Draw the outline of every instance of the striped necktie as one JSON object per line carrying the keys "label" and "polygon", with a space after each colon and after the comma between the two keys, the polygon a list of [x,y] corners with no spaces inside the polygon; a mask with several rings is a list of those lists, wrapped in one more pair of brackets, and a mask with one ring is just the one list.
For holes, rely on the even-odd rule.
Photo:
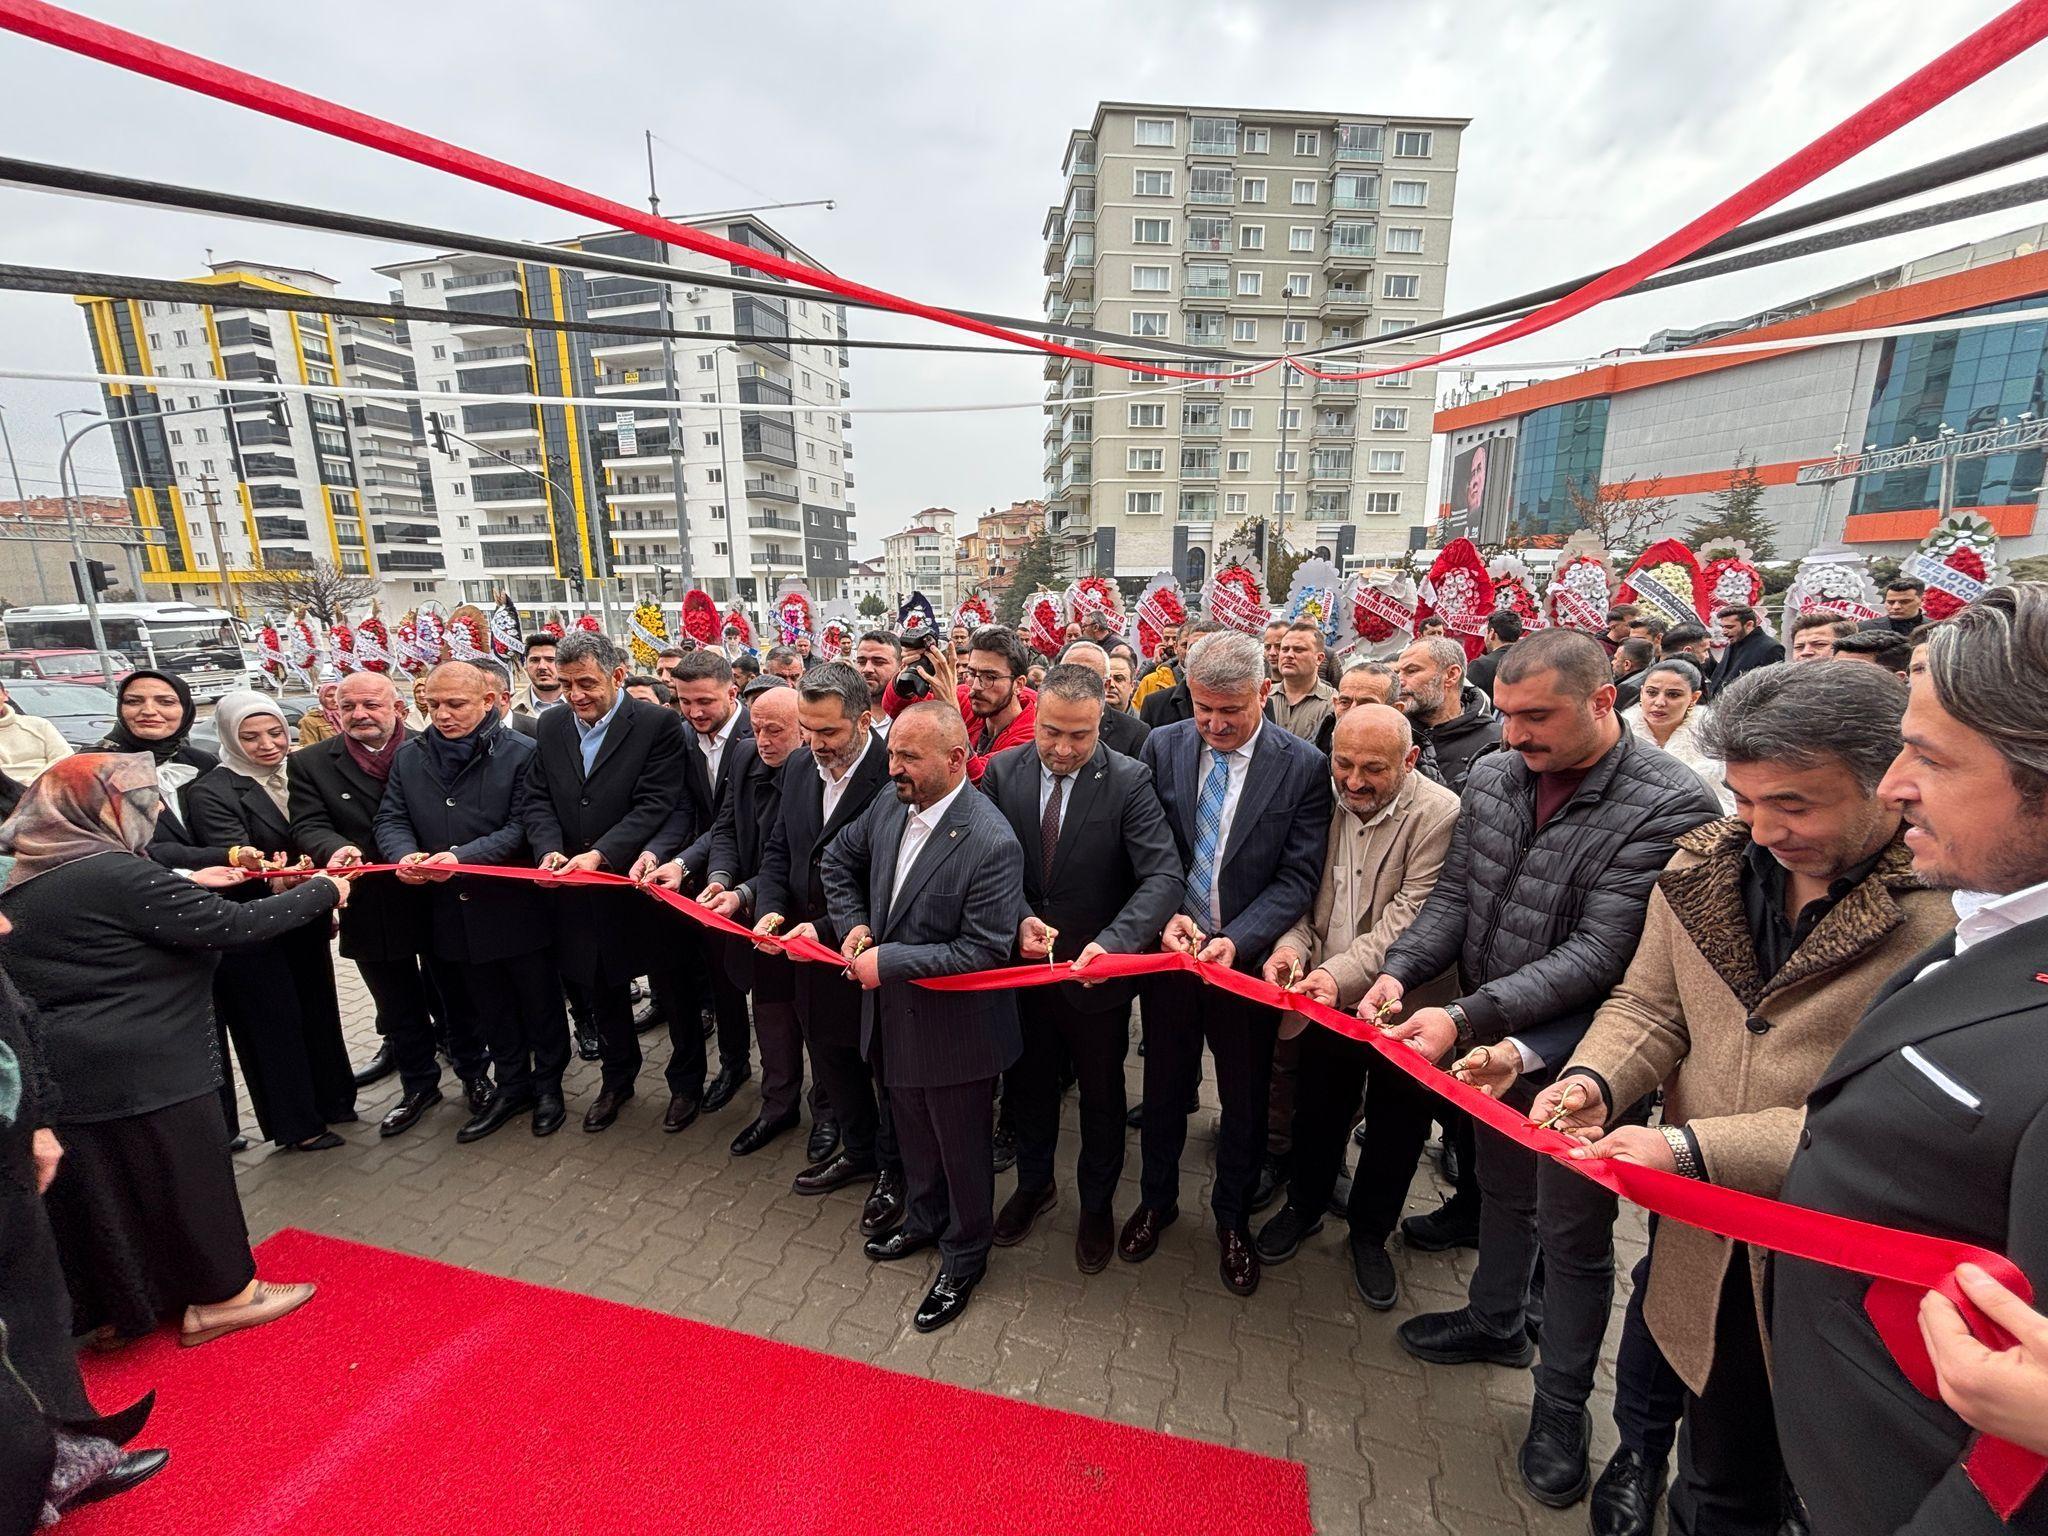
{"label": "striped necktie", "polygon": [[1212,763],[1201,789],[1198,801],[1196,836],[1192,863],[1186,880],[1188,913],[1202,924],[1210,924],[1216,872],[1221,850],[1224,806],[1227,795],[1232,754],[1212,751]]}

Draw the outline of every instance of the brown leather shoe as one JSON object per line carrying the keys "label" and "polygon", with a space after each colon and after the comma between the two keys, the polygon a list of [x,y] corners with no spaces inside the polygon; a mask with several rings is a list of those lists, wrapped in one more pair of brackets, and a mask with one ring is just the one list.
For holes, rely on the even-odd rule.
{"label": "brown leather shoe", "polygon": [[204,1306],[188,1306],[185,1312],[180,1337],[181,1346],[194,1347],[235,1332],[282,1318],[312,1298],[316,1287],[311,1283],[277,1284],[258,1280],[248,1301]]}
{"label": "brown leather shoe", "polygon": [[590,1133],[600,1132],[609,1127],[615,1122],[624,1104],[635,1095],[631,1087],[620,1090],[603,1089],[589,1107],[583,1121],[583,1131]]}
{"label": "brown leather shoe", "polygon": [[1260,1277],[1259,1259],[1248,1235],[1243,1229],[1219,1229],[1219,1241],[1221,1245],[1220,1276],[1224,1285],[1236,1295],[1249,1296],[1256,1290]]}
{"label": "brown leather shoe", "polygon": [[995,1245],[1006,1247],[1016,1245],[1028,1236],[1038,1215],[1052,1206],[1057,1200],[1057,1186],[1049,1185],[1039,1190],[1016,1189],[1002,1207],[994,1223],[992,1240]]}
{"label": "brown leather shoe", "polygon": [[1105,1268],[1113,1252],[1115,1231],[1113,1214],[1109,1212],[1092,1212],[1084,1210],[1080,1216],[1075,1248],[1077,1266],[1083,1274],[1097,1274]]}
{"label": "brown leather shoe", "polygon": [[1119,1256],[1128,1262],[1141,1262],[1150,1257],[1157,1247],[1160,1234],[1177,1219],[1177,1207],[1161,1211],[1141,1205],[1124,1226],[1118,1245]]}

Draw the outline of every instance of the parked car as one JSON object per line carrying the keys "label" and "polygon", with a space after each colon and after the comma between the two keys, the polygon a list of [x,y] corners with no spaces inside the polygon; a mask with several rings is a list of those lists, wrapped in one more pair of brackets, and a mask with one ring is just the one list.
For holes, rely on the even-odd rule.
{"label": "parked car", "polygon": [[3,680],[11,707],[49,721],[74,750],[92,747],[104,738],[115,722],[117,706],[114,694],[105,688],[75,683],[9,678]]}
{"label": "parked car", "polygon": [[110,651],[107,659],[114,670],[111,680],[102,672],[97,653],[91,649],[71,648],[17,649],[0,651],[0,681],[27,679],[79,684],[111,688],[135,668],[125,653]]}

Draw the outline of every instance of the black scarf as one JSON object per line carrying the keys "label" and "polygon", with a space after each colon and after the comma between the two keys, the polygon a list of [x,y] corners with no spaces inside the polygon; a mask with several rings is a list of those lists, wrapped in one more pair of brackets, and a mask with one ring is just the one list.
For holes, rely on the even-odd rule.
{"label": "black scarf", "polygon": [[476,729],[462,737],[451,739],[445,736],[435,727],[430,727],[419,736],[431,770],[445,789],[450,787],[479,752],[487,752],[503,727],[502,717],[493,713]]}
{"label": "black scarf", "polygon": [[194,697],[183,679],[165,672],[145,669],[129,673],[121,682],[117,691],[117,700],[123,698],[129,686],[139,679],[155,679],[169,686],[179,698],[183,720],[171,736],[158,740],[147,740],[136,736],[117,710],[115,722],[101,746],[105,750],[121,752],[148,752],[159,765],[172,759],[184,746],[195,721]]}

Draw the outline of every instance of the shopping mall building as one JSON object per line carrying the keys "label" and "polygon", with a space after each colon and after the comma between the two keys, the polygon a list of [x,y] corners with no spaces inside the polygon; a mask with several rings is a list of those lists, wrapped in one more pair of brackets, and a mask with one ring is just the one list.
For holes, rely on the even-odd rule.
{"label": "shopping mall building", "polygon": [[[1845,543],[1871,556],[1904,554],[1935,524],[1943,493],[1941,465],[1925,464],[1800,484],[1800,470],[1861,449],[1883,450],[2044,419],[2044,371],[2048,371],[2048,323],[2035,319],[1740,357],[1688,356],[1688,350],[1749,340],[1863,330],[2048,307],[2048,224],[1934,255],[1731,324],[1653,337],[1642,352],[1557,379],[1457,394],[1435,416],[1435,430],[1447,438],[1443,489],[1432,544],[1466,533],[1485,545],[1514,539],[1538,548],[1559,542],[1580,526],[1568,488],[1636,481],[1636,491],[1673,498],[1659,535],[1682,532],[1729,483],[1739,461],[1755,460],[1780,559],[1795,558],[1817,543]],[[1954,460],[1953,507],[1978,511],[2003,535],[2006,557],[2048,552],[2048,525],[2042,518],[2043,452],[2036,446]]]}

